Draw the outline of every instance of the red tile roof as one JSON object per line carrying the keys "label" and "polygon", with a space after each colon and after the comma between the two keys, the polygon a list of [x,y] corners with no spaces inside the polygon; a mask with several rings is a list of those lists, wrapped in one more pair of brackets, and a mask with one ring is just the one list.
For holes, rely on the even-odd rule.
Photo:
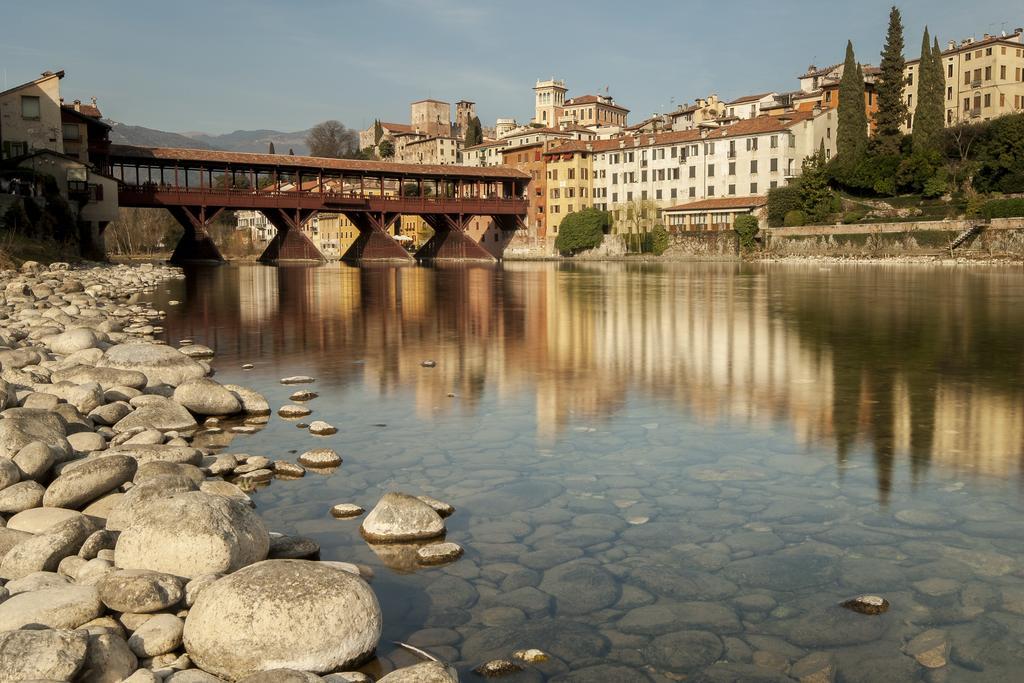
{"label": "red tile roof", "polygon": [[564,104],[565,107],[588,104],[601,104],[627,112],[630,110],[602,97],[594,95],[582,95],[565,101]]}
{"label": "red tile roof", "polygon": [[381,122],[381,127],[384,129],[397,132],[411,132],[413,127],[409,124],[405,124],[386,122]]}
{"label": "red tile roof", "polygon": [[528,175],[515,169],[504,167],[473,167],[446,165],[407,164],[394,162],[341,159],[320,157],[232,152],[202,149],[152,148],[124,145],[110,145],[110,157],[116,162],[120,160],[144,162],[149,161],[175,161],[213,165],[223,164],[286,168],[300,167],[325,170],[393,174],[413,174],[443,177],[490,177],[514,179],[527,179]]}
{"label": "red tile roof", "polygon": [[749,196],[745,197],[726,197],[706,199],[675,206],[665,209],[665,211],[701,211],[731,209],[745,209],[758,208],[767,204],[767,196]]}

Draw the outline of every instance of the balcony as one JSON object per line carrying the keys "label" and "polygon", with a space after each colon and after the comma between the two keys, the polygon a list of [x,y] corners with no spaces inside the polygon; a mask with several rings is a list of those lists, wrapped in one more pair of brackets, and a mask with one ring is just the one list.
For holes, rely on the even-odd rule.
{"label": "balcony", "polygon": [[980,108],[974,108],[969,111],[969,116],[972,118],[977,118],[981,117],[982,113]]}
{"label": "balcony", "polygon": [[730,149],[727,154],[728,159],[735,159],[737,156],[737,151],[734,149]]}
{"label": "balcony", "polygon": [[980,80],[976,80],[972,81],[971,86],[974,90],[975,89],[982,87],[982,80],[978,79]]}

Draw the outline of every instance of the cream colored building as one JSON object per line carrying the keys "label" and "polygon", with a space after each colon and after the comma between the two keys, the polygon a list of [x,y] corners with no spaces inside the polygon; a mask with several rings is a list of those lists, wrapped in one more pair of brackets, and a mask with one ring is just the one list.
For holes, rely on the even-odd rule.
{"label": "cream colored building", "polygon": [[778,93],[770,92],[741,97],[726,103],[726,116],[730,118],[739,119],[748,119],[753,118],[762,114],[764,109],[773,107]]}
{"label": "cream colored building", "polygon": [[716,121],[726,115],[726,106],[715,93],[705,98],[698,98],[692,105],[681,105],[674,111],[666,115],[670,121],[672,130],[691,130],[704,124]]}
{"label": "cream colored building", "polygon": [[431,99],[425,99],[414,102],[410,105],[410,122],[413,129],[429,136],[452,136],[451,113],[451,105],[447,102]]}
{"label": "cream colored building", "polygon": [[623,127],[627,126],[628,109],[617,104],[611,96],[605,95],[585,95],[565,100],[558,123],[588,127],[611,126]]}
{"label": "cream colored building", "polygon": [[555,126],[561,118],[566,94],[568,90],[564,81],[551,79],[544,81],[538,80],[533,88],[535,95],[535,114],[533,122],[544,126]]}
{"label": "cream colored building", "polygon": [[64,76],[64,71],[46,71],[38,78],[0,93],[0,159],[14,158],[34,151],[45,150],[64,154],[60,89],[60,81]]}
{"label": "cream colored building", "polygon": [[[1024,112],[1024,29],[1017,28],[1012,34],[995,36],[986,34],[980,40],[966,39],[958,43],[950,41],[941,55],[945,79],[944,101],[946,126],[988,120],[1006,114]],[[919,59],[907,61],[905,70],[906,82],[904,93],[910,115],[905,129],[912,129],[913,117],[918,101],[917,90],[920,66]]]}
{"label": "cream colored building", "polygon": [[396,149],[395,160],[400,163],[442,165],[457,165],[462,163],[462,151],[463,141],[457,137],[445,136],[435,136],[414,140],[409,140],[404,143],[400,150]]}
{"label": "cream colored building", "polygon": [[547,236],[550,241],[556,240],[560,223],[568,214],[591,207],[593,202],[593,142],[575,141],[552,147],[543,153],[546,164],[547,208]]}

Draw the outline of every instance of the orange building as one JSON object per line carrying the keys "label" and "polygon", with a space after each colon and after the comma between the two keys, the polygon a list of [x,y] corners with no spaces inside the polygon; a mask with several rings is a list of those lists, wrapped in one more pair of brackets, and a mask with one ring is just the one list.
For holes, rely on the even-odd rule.
{"label": "orange building", "polygon": [[502,150],[503,164],[530,174],[531,180],[528,187],[529,211],[525,222],[530,240],[543,244],[546,239],[547,230],[546,207],[546,166],[543,152],[545,142],[536,142]]}

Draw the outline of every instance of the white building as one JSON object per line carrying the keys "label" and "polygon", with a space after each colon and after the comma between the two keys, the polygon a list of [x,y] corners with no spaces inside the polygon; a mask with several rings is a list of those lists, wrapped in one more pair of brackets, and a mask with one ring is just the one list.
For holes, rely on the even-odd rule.
{"label": "white building", "polygon": [[771,109],[775,103],[778,93],[774,92],[769,92],[741,97],[726,103],[726,115],[730,118],[741,119],[747,119],[754,118],[761,115],[765,109]]}
{"label": "white building", "polygon": [[661,209],[687,202],[713,198],[763,195],[800,173],[803,159],[815,153],[824,142],[827,157],[835,153],[836,113],[830,110],[813,112],[788,112],[782,115],[760,116],[721,127],[647,134],[589,143],[593,151],[594,205],[607,210],[614,210],[632,202],[651,200]]}
{"label": "white building", "polygon": [[276,228],[271,224],[263,213],[259,211],[242,210],[235,212],[236,222],[236,230],[243,230],[249,232],[251,242],[261,244],[269,243],[276,234]]}

